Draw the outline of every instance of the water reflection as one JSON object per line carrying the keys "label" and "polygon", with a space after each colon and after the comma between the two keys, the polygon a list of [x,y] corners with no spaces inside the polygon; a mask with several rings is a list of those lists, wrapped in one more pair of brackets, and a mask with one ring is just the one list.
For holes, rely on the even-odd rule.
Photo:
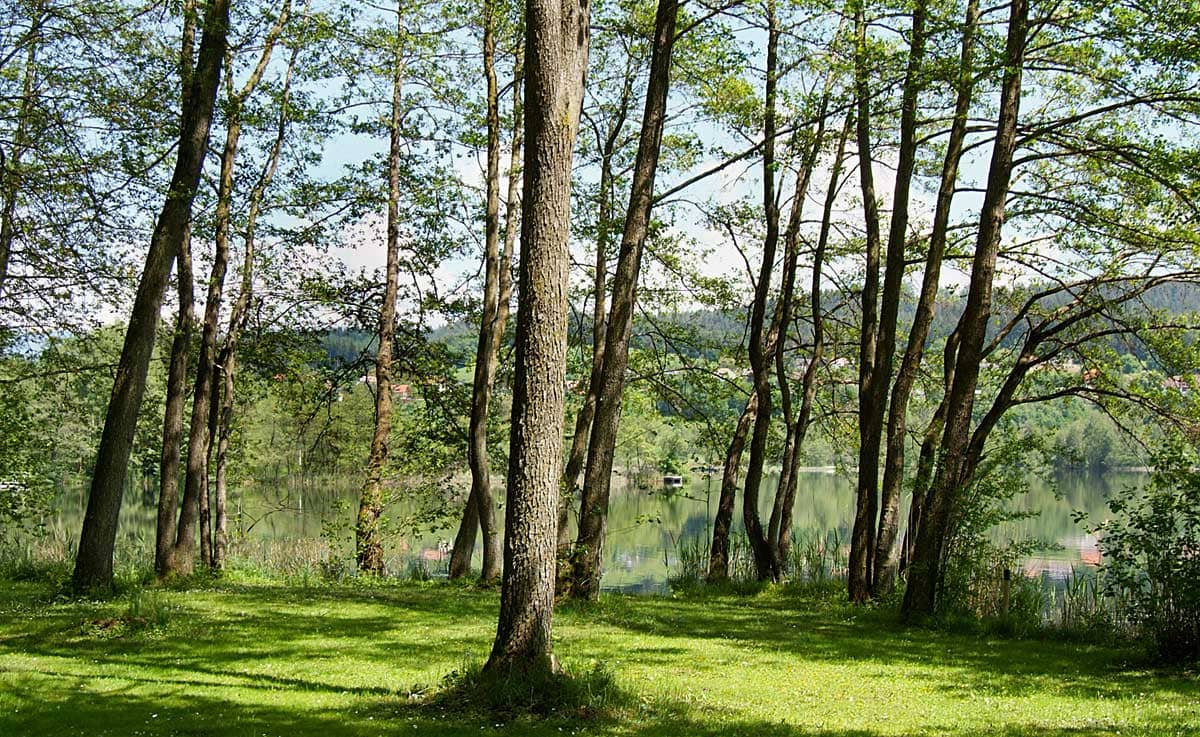
{"label": "water reflection", "polygon": [[[604,588],[611,590],[652,593],[665,591],[668,574],[677,567],[680,545],[709,539],[719,494],[720,476],[693,472],[677,490],[649,484],[639,487],[623,476],[614,477],[605,565]],[[1083,511],[1096,523],[1106,518],[1106,496],[1146,483],[1142,473],[1109,473],[1104,475],[1064,474],[1051,483],[1031,478],[1027,492],[1013,501],[1013,508],[1037,513],[1028,518],[1002,524],[995,532],[996,540],[1034,538],[1049,546],[1023,562],[1026,574],[1065,578],[1076,568],[1100,562],[1095,538],[1073,520],[1075,512]],[[231,497],[231,530],[251,543],[319,539],[323,532],[345,547],[340,552],[349,560],[350,526],[357,506],[358,480],[342,477],[307,477],[287,480],[284,484],[245,484]],[[801,475],[794,512],[794,531],[797,537],[835,535],[848,542],[853,521],[853,486],[850,480],[827,469],[813,469]],[[454,528],[426,528],[419,534],[392,535],[388,544],[389,569],[400,574],[416,565],[434,576],[444,572]],[[143,555],[138,562],[149,562],[154,535],[156,486],[134,482],[128,490],[121,515],[119,549],[126,555]],[[79,483],[59,501],[60,516],[50,525],[53,533],[68,541],[76,538],[84,511],[86,486]],[[766,473],[761,494],[763,519],[768,517],[779,474]],[[406,519],[416,511],[413,504],[401,501],[387,511],[394,520]],[[735,510],[735,531],[741,532],[741,508]]]}

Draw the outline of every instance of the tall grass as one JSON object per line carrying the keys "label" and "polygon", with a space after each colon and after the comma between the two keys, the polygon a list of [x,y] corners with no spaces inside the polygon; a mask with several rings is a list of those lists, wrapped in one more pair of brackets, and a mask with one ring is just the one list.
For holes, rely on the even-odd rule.
{"label": "tall grass", "polygon": [[[840,530],[835,528],[828,531],[809,530],[793,534],[788,555],[783,562],[783,579],[790,584],[822,584],[836,580],[844,580],[846,573],[846,551]],[[675,588],[687,588],[702,585],[706,582],[710,552],[710,539],[702,536],[687,536],[672,540],[676,563],[668,577],[668,583]],[[730,534],[728,564],[730,581],[736,584],[748,584],[756,581],[756,570],[752,551],[745,533]]]}

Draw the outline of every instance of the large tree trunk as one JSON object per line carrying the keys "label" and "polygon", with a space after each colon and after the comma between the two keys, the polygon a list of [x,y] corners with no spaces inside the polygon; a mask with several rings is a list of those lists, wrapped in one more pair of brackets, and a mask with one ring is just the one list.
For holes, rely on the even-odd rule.
{"label": "large tree trunk", "polygon": [[[388,455],[393,405],[391,386],[399,263],[400,225],[399,218],[400,174],[402,151],[401,129],[402,115],[402,84],[403,66],[397,57],[392,80],[391,116],[389,126],[388,191],[385,288],[378,326],[378,348],[376,363],[375,423],[355,529],[356,561],[359,572],[381,575],[386,571],[380,521],[384,504],[383,474]],[[403,11],[397,7],[397,44],[403,33]]]}
{"label": "large tree trunk", "polygon": [[557,535],[557,507],[560,487],[566,371],[571,167],[587,65],[589,4],[558,0],[528,0],[525,10],[526,28],[525,159],[516,354],[508,472],[503,585],[496,638],[485,670],[506,674],[557,669],[551,638]]}
{"label": "large tree trunk", "polygon": [[[483,46],[487,96],[488,153],[486,181],[487,199],[485,219],[485,288],[476,360],[469,430],[468,459],[472,476],[471,488],[450,560],[449,578],[460,578],[469,572],[474,546],[476,525],[481,528],[484,542],[481,581],[491,583],[500,577],[500,538],[496,523],[490,475],[490,463],[487,445],[487,423],[499,352],[509,312],[512,248],[515,230],[516,169],[519,165],[519,131],[514,130],[509,171],[508,207],[504,251],[500,252],[500,131],[499,94],[495,70],[495,30],[497,9],[492,1],[486,5]],[[514,82],[514,127],[519,125],[520,63],[518,59]]]}
{"label": "large tree trunk", "polygon": [[871,562],[878,509],[878,463],[884,408],[875,404],[881,400],[873,394],[878,352],[879,325],[878,304],[881,240],[879,218],[872,167],[869,74],[867,67],[867,31],[864,6],[866,0],[856,0],[855,92],[858,107],[856,124],[860,179],[866,229],[865,278],[861,298],[861,320],[859,354],[859,442],[855,521],[852,530],[848,577],[848,591],[851,602],[863,602],[870,598]]}
{"label": "large tree trunk", "polygon": [[992,287],[1015,151],[1028,13],[1027,0],[1013,0],[1010,7],[997,130],[982,207],[967,299],[960,325],[960,337],[952,386],[948,388],[946,423],[940,448],[941,464],[928,492],[911,564],[902,612],[907,617],[934,613],[943,572],[947,525],[956,497],[969,476],[968,458],[974,397],[990,313]]}
{"label": "large tree trunk", "polygon": [[164,293],[173,261],[186,240],[192,205],[203,164],[226,45],[229,21],[229,0],[212,0],[205,12],[202,39],[188,101],[183,114],[177,160],[163,208],[156,223],[130,319],[103,430],[80,539],[73,580],[76,591],[112,585],[113,552],[125,479]]}
{"label": "large tree trunk", "polygon": [[757,411],[758,397],[757,393],[752,393],[739,418],[724,459],[722,479],[717,511],[713,523],[713,538],[710,546],[709,559],[706,577],[711,583],[729,579],[729,542],[738,485],[738,477],[745,444]]}
{"label": "large tree trunk", "polygon": [[588,450],[588,459],[580,507],[579,531],[574,552],[571,594],[573,598],[596,599],[599,593],[602,570],[602,555],[606,534],[614,452],[619,423],[642,254],[649,229],[655,180],[665,119],[678,4],[677,0],[659,0],[656,13],[655,32],[646,102],[633,174],[631,193],[613,285],[601,380]]}
{"label": "large tree trunk", "polygon": [[[940,278],[940,271],[946,244],[950,213],[965,134],[974,81],[973,62],[974,36],[979,17],[978,0],[969,0],[963,29],[961,58],[954,119],[947,144],[920,293],[904,356],[892,389],[887,424],[886,453],[881,491],[881,513],[876,544],[873,589],[877,597],[891,589],[898,566],[895,545],[899,524],[899,504],[904,471],[908,405],[922,359],[934,313]],[[914,16],[913,55],[917,53],[916,40],[918,22]],[[922,27],[924,22],[925,2],[918,4]],[[895,233],[894,228],[888,242],[890,250]],[[907,169],[911,178],[911,163],[906,161]],[[918,508],[914,497],[912,509]]]}

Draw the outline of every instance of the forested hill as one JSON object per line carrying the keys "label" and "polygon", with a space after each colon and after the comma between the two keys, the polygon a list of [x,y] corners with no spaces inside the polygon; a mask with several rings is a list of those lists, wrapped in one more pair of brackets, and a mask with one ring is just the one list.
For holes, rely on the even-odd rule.
{"label": "forested hill", "polygon": [[[744,310],[723,310],[701,309],[639,317],[635,325],[634,347],[646,349],[655,345],[679,352],[691,358],[715,359],[721,350],[730,350],[743,343],[746,330]],[[1200,285],[1188,283],[1168,283],[1149,290],[1140,302],[1148,309],[1175,315],[1200,313]],[[939,300],[929,338],[929,345],[940,344],[953,331],[964,306],[965,294],[946,292]],[[453,352],[469,361],[475,349],[476,327],[468,322],[457,322],[431,330],[429,340],[449,345]],[[331,357],[352,361],[370,346],[371,336],[362,331],[338,330],[326,336],[325,345]],[[1035,285],[1017,289],[997,290],[991,327],[994,331],[1012,316],[1014,306],[1020,304],[1033,292],[1043,290],[1046,285]],[[855,294],[850,299],[842,292],[829,292],[824,299],[831,314],[849,314],[857,307]],[[570,324],[571,341],[591,342],[590,316],[576,312]],[[901,304],[900,324],[911,324],[915,311],[915,295],[910,292]],[[1137,347],[1122,344],[1115,347],[1121,352],[1133,352],[1145,359]],[[1065,296],[1047,299],[1046,306],[1051,307],[1061,304]],[[808,339],[807,325],[801,323],[801,339]],[[1016,340],[1019,330],[1009,340]]]}

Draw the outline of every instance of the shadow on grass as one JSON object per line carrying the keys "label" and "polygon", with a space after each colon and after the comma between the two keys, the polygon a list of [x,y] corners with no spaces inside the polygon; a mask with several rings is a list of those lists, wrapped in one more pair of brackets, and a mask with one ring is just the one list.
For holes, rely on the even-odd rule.
{"label": "shadow on grass", "polygon": [[[1140,692],[1166,690],[1200,698],[1200,680],[1162,676],[1134,650],[1049,640],[994,639],[901,625],[886,612],[854,607],[845,603],[796,597],[785,591],[762,596],[738,597],[704,595],[679,599],[631,599],[613,596],[587,612],[586,617],[572,616],[567,620],[574,624],[603,623],[628,632],[660,638],[666,643],[647,652],[651,656],[673,652],[672,642],[687,640],[723,642],[762,652],[789,654],[801,659],[927,668],[941,691],[1000,695],[1033,689],[1091,697],[1114,698]],[[947,669],[953,669],[953,679],[946,680]]]}
{"label": "shadow on grass", "polygon": [[[823,728],[742,718],[671,703],[652,704],[626,710],[607,720],[550,718],[503,721],[460,712],[448,705],[438,708],[411,704],[402,696],[379,698],[349,696],[344,706],[307,708],[225,700],[190,691],[178,691],[168,696],[145,697],[128,689],[109,689],[99,696],[80,688],[45,692],[37,682],[11,684],[2,698],[16,697],[26,707],[0,710],[0,734],[42,737],[75,734],[103,737],[131,735],[190,737],[220,737],[226,735],[286,735],[290,737],[361,737],[384,734],[410,734],[425,737],[460,737],[483,734],[527,735],[537,737],[568,734],[627,735],[634,737],[875,737],[896,734],[882,723],[878,730]],[[1049,728],[1043,724],[1031,723],[978,731],[965,731],[955,727],[931,727],[906,735],[965,737],[1033,737],[1099,737],[1113,734],[1113,725]],[[1137,728],[1121,727],[1122,735],[1176,735],[1176,725],[1163,721]]]}
{"label": "shadow on grass", "polygon": [[[897,733],[894,726],[849,730],[824,727],[815,717],[802,725],[747,719],[747,712],[655,697],[620,706],[609,719],[530,718],[479,713],[452,698],[430,706],[408,703],[409,684],[398,682],[398,672],[451,670],[456,653],[485,654],[493,633],[496,595],[438,585],[316,588],[235,585],[195,592],[171,592],[171,619],[163,631],[104,639],[80,626],[120,607],[122,601],[54,603],[38,599],[36,588],[5,593],[0,583],[0,655],[21,655],[0,678],[0,735],[311,735],[323,737],[406,733],[447,737],[493,731],[514,735],[615,734],[639,736],[870,737]],[[878,664],[865,678],[921,678],[932,693],[967,703],[966,696],[1041,692],[1105,699],[1173,691],[1198,704],[1200,685],[1195,678],[1164,677],[1130,667],[1127,653],[1093,646],[1080,647],[1064,643],[983,639],[899,626],[882,613],[850,607],[830,598],[767,591],[755,596],[702,596],[668,599],[610,596],[597,605],[562,611],[558,650],[575,661],[619,659],[669,672],[681,689],[704,677],[688,660],[707,647],[722,648],[773,668],[781,661]],[[1018,721],[981,732],[960,725],[922,726],[915,735],[1088,737],[1104,734],[1183,734],[1200,720],[1197,708],[1173,713],[1182,726],[1166,719],[1167,709],[1137,717],[1143,723],[1068,727]],[[743,684],[748,696],[762,685],[739,665],[719,663],[713,675]],[[903,676],[882,666],[905,666]],[[836,704],[821,717],[838,714]]]}

